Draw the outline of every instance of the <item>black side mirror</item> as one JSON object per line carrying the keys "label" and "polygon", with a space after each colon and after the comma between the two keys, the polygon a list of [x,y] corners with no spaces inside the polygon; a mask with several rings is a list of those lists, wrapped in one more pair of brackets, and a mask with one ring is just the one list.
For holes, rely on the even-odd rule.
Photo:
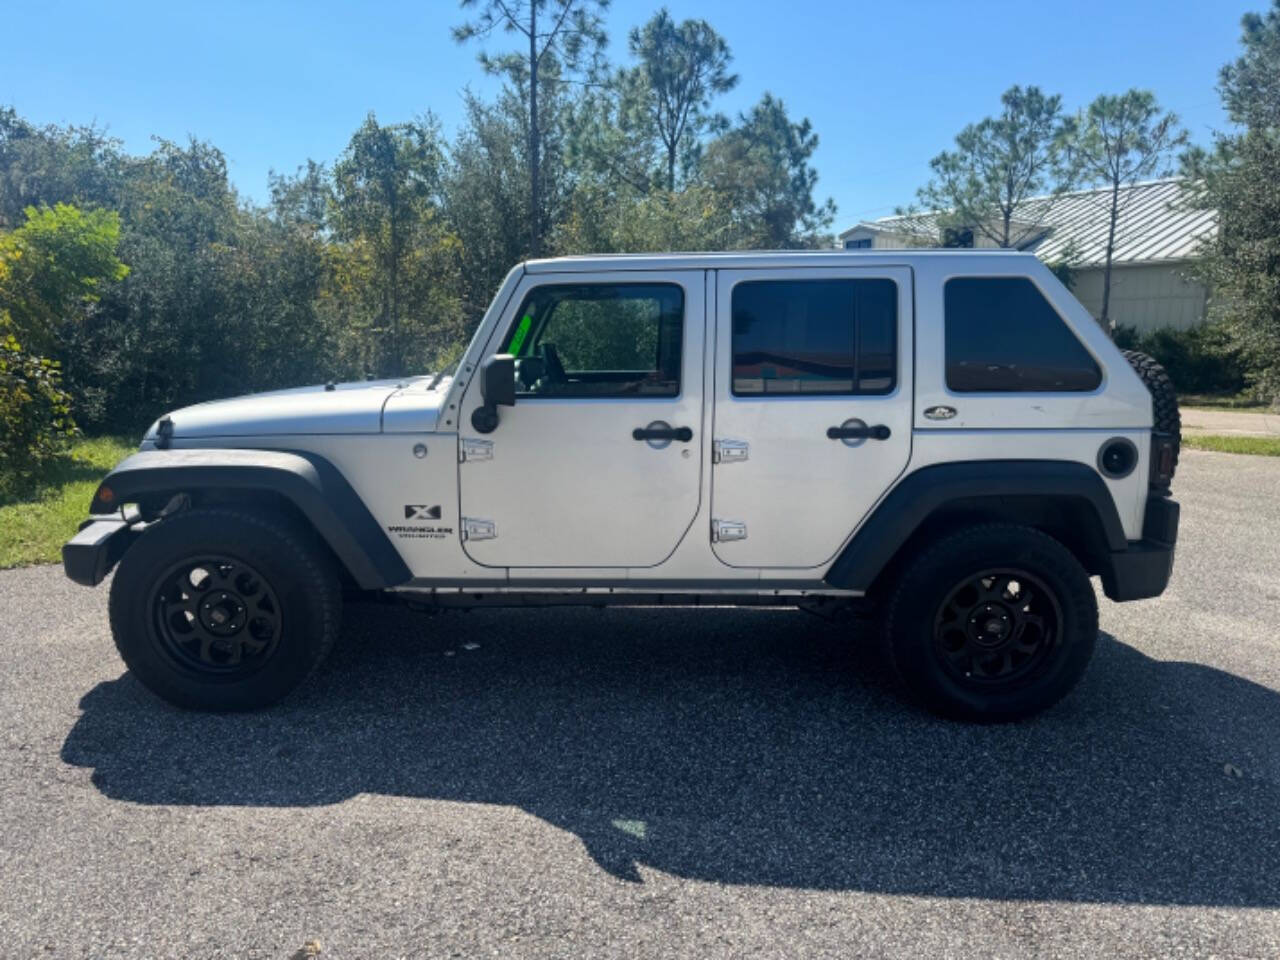
{"label": "black side mirror", "polygon": [[512,406],[516,403],[515,374],[515,357],[510,354],[496,354],[486,359],[480,366],[481,388],[481,395],[485,404],[491,406]]}
{"label": "black side mirror", "polygon": [[497,406],[512,406],[516,403],[515,358],[512,354],[496,354],[486,359],[479,368],[480,388],[483,405],[473,410],[471,420],[473,428],[482,433],[492,432],[499,423]]}

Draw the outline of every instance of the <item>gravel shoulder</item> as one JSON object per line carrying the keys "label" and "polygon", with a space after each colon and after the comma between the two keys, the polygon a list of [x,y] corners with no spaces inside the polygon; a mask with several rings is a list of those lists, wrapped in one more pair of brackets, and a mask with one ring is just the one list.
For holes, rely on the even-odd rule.
{"label": "gravel shoulder", "polygon": [[1280,413],[1252,411],[1235,411],[1203,408],[1184,407],[1180,409],[1183,432],[1234,435],[1280,437]]}
{"label": "gravel shoulder", "polygon": [[1099,652],[1078,691],[1038,720],[984,728],[944,723],[901,704],[871,652],[841,629],[799,612],[708,609],[492,611],[425,616],[389,606],[350,607],[340,648],[318,678],[286,704],[258,715],[219,717],[178,712],[155,700],[122,670],[106,628],[105,591],[77,588],[48,566],[0,572],[0,956],[24,957],[289,957],[315,937],[325,958],[476,956],[1240,956],[1280,956],[1280,460],[1185,451],[1175,490],[1185,512],[1174,581],[1163,598],[1103,608]]}

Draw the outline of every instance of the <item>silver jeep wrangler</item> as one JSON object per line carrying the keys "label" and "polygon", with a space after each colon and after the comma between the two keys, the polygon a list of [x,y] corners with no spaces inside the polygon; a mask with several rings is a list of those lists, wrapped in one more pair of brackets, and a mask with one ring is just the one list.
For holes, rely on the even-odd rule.
{"label": "silver jeep wrangler", "polygon": [[339,634],[342,597],[377,591],[431,606],[586,604],[750,604],[875,614],[887,657],[906,690],[927,707],[950,716],[991,720],[1023,717],[1058,701],[1081,677],[1095,644],[1098,613],[1091,575],[1113,601],[1158,596],[1170,578],[1179,509],[1168,493],[1178,453],[1179,421],[1171,384],[1151,358],[1125,354],[1034,256],[1003,252],[885,251],[584,257],[524,262],[509,273],[455,371],[391,381],[330,384],[196,405],[164,415],[97,489],[85,527],[63,548],[65,571],[75,582],[97,585],[118,562],[110,597],[111,628],[123,660],[144,684],[176,705],[213,710],[254,709],[282,698],[319,665]]}

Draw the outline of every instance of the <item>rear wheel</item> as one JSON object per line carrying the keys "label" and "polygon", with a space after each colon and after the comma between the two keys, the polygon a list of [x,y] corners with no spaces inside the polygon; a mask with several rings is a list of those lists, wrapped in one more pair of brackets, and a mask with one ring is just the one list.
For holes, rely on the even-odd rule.
{"label": "rear wheel", "polygon": [[280,518],[248,509],[195,509],[163,521],[145,533],[122,558],[112,584],[110,606],[112,630],[119,653],[135,676],[155,693],[178,706],[209,710],[245,710],[266,706],[285,696],[314,670],[330,650],[339,630],[340,591],[330,564],[308,531]]}
{"label": "rear wheel", "polygon": [[1086,571],[1063,545],[1038,530],[1011,524],[993,524],[963,529],[939,541],[905,570],[891,599],[885,624],[885,642],[888,659],[908,692],[930,710],[950,717],[994,721],[1018,719],[1043,710],[1063,697],[1079,680],[1092,654],[1097,634],[1097,601]]}

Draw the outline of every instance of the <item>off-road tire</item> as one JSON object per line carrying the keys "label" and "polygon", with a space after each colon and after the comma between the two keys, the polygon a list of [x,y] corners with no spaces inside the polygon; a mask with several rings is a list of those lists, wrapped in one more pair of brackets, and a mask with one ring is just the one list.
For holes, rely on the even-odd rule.
{"label": "off-road tire", "polygon": [[[930,711],[951,718],[985,722],[1010,721],[1030,716],[1055,704],[1077,684],[1093,654],[1098,628],[1097,600],[1086,572],[1068,548],[1039,530],[1015,524],[994,523],[963,528],[937,541],[904,570],[890,598],[883,623],[883,643],[886,658],[907,694]],[[1027,654],[1025,676],[1010,675],[1008,681],[963,675],[939,638],[939,629],[950,629],[947,642],[957,633],[941,619],[952,611],[959,586],[988,571],[1023,571],[1022,586],[1009,581],[1010,590],[1017,585],[1037,608],[1055,605],[1060,618],[1051,641],[1045,643],[1037,661]],[[1019,602],[1004,605],[1012,610]]]}
{"label": "off-road tire", "polygon": [[[164,520],[144,532],[120,561],[111,586],[109,609],[111,628],[118,651],[133,675],[155,694],[179,707],[220,712],[258,709],[279,701],[307,678],[328,655],[340,631],[341,593],[332,563],[310,530],[285,518],[248,508],[193,509]],[[185,563],[201,563],[201,558],[225,558],[227,571],[248,570],[254,575],[244,582],[267,598],[266,606],[275,609],[272,634],[259,663],[244,662],[235,669],[204,666],[174,646],[163,610],[171,609],[175,569],[181,571]],[[253,610],[254,594],[250,591],[240,608]],[[241,619],[247,628],[255,623]]]}
{"label": "off-road tire", "polygon": [[1123,355],[1140,378],[1152,396],[1153,412],[1153,430],[1174,437],[1173,456],[1173,466],[1175,471],[1180,450],[1181,438],[1181,422],[1175,387],[1167,372],[1156,359],[1142,352],[1130,350],[1122,350]]}

